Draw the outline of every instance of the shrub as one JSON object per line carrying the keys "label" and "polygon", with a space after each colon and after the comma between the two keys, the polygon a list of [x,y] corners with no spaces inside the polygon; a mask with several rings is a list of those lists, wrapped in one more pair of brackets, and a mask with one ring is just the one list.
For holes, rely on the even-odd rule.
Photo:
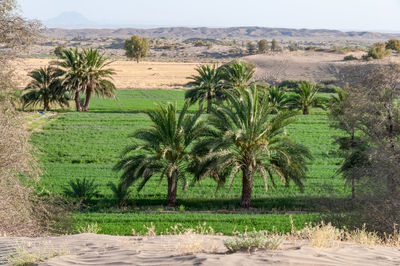
{"label": "shrub", "polygon": [[274,250],[279,249],[282,244],[284,240],[284,237],[279,235],[273,234],[267,231],[251,231],[253,232],[238,233],[235,237],[228,239],[224,243],[225,247],[231,252],[236,252],[242,250],[246,250],[250,251],[254,249],[269,249]]}
{"label": "shrub", "polygon": [[64,194],[69,197],[76,200],[80,203],[87,203],[94,197],[99,195],[98,189],[98,185],[94,183],[94,180],[84,178],[82,179],[69,180],[69,187],[65,187],[64,190]]}
{"label": "shrub", "polygon": [[290,44],[288,47],[289,51],[297,51],[298,49],[298,45],[294,43]]}
{"label": "shrub", "polygon": [[400,51],[400,40],[396,39],[390,39],[386,44],[386,49],[392,49],[390,50]]}
{"label": "shrub", "polygon": [[123,183],[121,182],[117,185],[111,182],[107,184],[109,186],[113,193],[113,197],[117,200],[119,206],[123,206],[126,202],[129,197],[130,191],[128,187]]}
{"label": "shrub", "polygon": [[386,44],[382,42],[379,42],[374,44],[369,48],[367,56],[362,57],[367,60],[371,59],[369,58],[376,59],[381,59],[389,55],[391,51],[386,49]]}
{"label": "shrub", "polygon": [[352,55],[347,55],[349,56],[345,56],[343,60],[345,61],[358,60],[358,58]]}

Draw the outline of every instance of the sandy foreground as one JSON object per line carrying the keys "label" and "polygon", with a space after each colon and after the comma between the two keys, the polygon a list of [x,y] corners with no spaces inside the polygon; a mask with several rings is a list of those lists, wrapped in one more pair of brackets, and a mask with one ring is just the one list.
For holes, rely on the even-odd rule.
{"label": "sandy foreground", "polygon": [[194,235],[172,236],[138,237],[128,237],[88,234],[42,238],[0,238],[0,262],[15,251],[15,247],[36,252],[54,251],[58,250],[61,255],[40,263],[39,265],[148,265],[264,265],[272,264],[277,265],[400,265],[400,249],[389,247],[366,247],[351,243],[337,243],[331,248],[313,248],[304,241],[295,243],[287,241],[282,245],[282,250],[260,250],[252,252],[245,251],[229,254],[223,244],[225,236],[208,236]]}

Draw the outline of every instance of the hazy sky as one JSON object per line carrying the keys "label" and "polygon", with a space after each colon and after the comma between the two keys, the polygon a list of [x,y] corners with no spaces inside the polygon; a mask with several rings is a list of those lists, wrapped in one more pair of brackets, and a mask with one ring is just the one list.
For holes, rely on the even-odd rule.
{"label": "hazy sky", "polygon": [[104,23],[125,24],[159,25],[166,26],[209,26],[213,27],[240,26],[255,26],[301,28],[321,28],[347,30],[375,30],[400,32],[400,0],[18,0],[24,15],[29,18],[37,18],[43,20],[55,17],[65,11],[75,11],[94,21],[103,21]]}

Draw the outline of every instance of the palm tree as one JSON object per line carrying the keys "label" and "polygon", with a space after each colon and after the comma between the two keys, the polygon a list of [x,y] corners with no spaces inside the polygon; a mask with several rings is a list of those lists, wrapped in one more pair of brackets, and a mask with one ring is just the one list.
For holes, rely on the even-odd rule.
{"label": "palm tree", "polygon": [[197,142],[194,148],[194,152],[202,157],[198,163],[198,168],[195,174],[197,180],[210,176],[221,178],[218,182],[223,183],[229,177],[231,185],[238,172],[242,174],[242,195],[240,205],[244,208],[250,208],[253,183],[256,172],[263,177],[266,192],[268,188],[268,176],[274,185],[274,177],[278,177],[288,186],[290,179],[303,190],[302,180],[305,176],[306,168],[306,159],[312,157],[308,149],[293,142],[285,133],[285,127],[294,121],[294,112],[281,112],[276,115],[271,115],[274,110],[269,106],[267,97],[261,97],[256,85],[252,85],[247,89],[238,89],[226,93],[228,105],[219,104],[217,108],[213,110],[208,122],[208,129],[204,131],[203,138]]}
{"label": "palm tree", "polygon": [[64,72],[62,78],[62,85],[69,91],[74,95],[75,105],[76,103],[76,109],[78,112],[81,111],[80,102],[80,93],[82,89],[83,85],[83,80],[84,66],[83,62],[82,55],[77,48],[73,49],[66,49],[61,51],[60,57],[60,61],[51,62],[53,64],[59,66]]}
{"label": "palm tree", "polygon": [[212,105],[212,102],[219,98],[221,94],[220,90],[222,86],[221,69],[216,67],[214,64],[213,66],[207,65],[202,65],[198,67],[197,66],[196,70],[198,74],[190,77],[193,81],[190,82],[186,85],[193,87],[185,92],[185,99],[189,100],[191,104],[199,102],[199,110],[201,111],[203,106],[203,102],[207,100],[207,113],[210,113]]}
{"label": "palm tree", "polygon": [[166,206],[176,206],[177,187],[179,179],[184,180],[186,185],[185,173],[193,156],[191,149],[192,142],[197,139],[204,130],[205,124],[204,120],[199,120],[201,113],[199,112],[194,115],[187,114],[187,110],[189,105],[187,101],[179,115],[175,104],[168,103],[166,106],[158,105],[158,108],[147,113],[152,122],[152,126],[149,128],[137,130],[133,137],[139,142],[127,147],[123,154],[123,159],[113,169],[117,171],[124,170],[120,180],[129,186],[139,179],[143,180],[138,187],[139,192],[153,175],[157,173],[161,175],[161,179],[166,175],[168,186]]}
{"label": "palm tree", "polygon": [[325,98],[321,97],[317,94],[319,90],[316,86],[308,82],[300,82],[297,88],[293,89],[295,94],[290,96],[289,103],[291,109],[295,109],[302,110],[304,116],[309,114],[309,108],[313,107],[325,109],[325,105],[327,101]]}
{"label": "palm tree", "polygon": [[23,104],[24,108],[31,105],[36,105],[39,103],[43,103],[44,111],[50,111],[50,104],[56,103],[64,107],[68,105],[68,98],[66,94],[63,86],[61,86],[60,76],[62,75],[62,71],[54,67],[48,66],[31,72],[27,75],[33,79],[25,88],[28,92],[22,95]]}
{"label": "palm tree", "polygon": [[105,57],[104,54],[100,54],[98,50],[90,49],[84,49],[82,52],[82,57],[84,69],[83,74],[82,81],[82,89],[86,94],[85,104],[82,109],[84,111],[89,111],[89,106],[92,95],[96,93],[100,96],[112,98],[115,96],[115,92],[116,88],[114,84],[110,81],[115,73],[113,69],[105,68],[113,62],[109,60],[111,59]]}
{"label": "palm tree", "polygon": [[228,89],[233,88],[245,88],[249,86],[250,82],[254,75],[255,71],[255,65],[251,64],[244,61],[233,61],[233,62],[226,64],[221,67],[223,72],[223,77],[225,85]]}
{"label": "palm tree", "polygon": [[284,88],[276,86],[272,86],[267,89],[268,93],[268,104],[270,108],[274,109],[274,113],[277,113],[282,110],[288,109],[288,104],[289,98],[288,94],[285,90]]}

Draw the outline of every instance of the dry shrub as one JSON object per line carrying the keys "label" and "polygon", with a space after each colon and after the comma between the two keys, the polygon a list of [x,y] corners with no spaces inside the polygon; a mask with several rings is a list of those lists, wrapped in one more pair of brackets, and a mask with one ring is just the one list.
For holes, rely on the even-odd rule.
{"label": "dry shrub", "polygon": [[96,223],[90,224],[89,223],[86,227],[82,226],[78,229],[78,232],[81,234],[85,233],[98,234],[101,230],[102,229],[98,226],[97,221]]}
{"label": "dry shrub", "polygon": [[235,237],[228,239],[224,242],[225,247],[231,252],[236,252],[241,250],[254,251],[258,249],[266,249],[275,250],[280,248],[284,240],[284,236],[278,234],[274,234],[267,231],[252,231],[250,232],[238,233]]}
{"label": "dry shrub", "polygon": [[10,255],[6,257],[7,264],[12,265],[35,265],[39,263],[47,260],[54,257],[66,255],[70,255],[70,250],[66,246],[58,247],[54,247],[51,243],[43,242],[37,243],[17,243],[14,248],[14,252]]}
{"label": "dry shrub", "polygon": [[174,250],[178,255],[186,255],[200,253],[213,253],[217,252],[219,245],[219,241],[215,239],[213,241],[209,236],[197,234],[194,229],[188,229],[187,231],[178,235],[178,241],[175,241]]}
{"label": "dry shrub", "polygon": [[41,173],[40,167],[32,154],[32,148],[28,141],[29,135],[22,125],[22,120],[18,113],[14,112],[9,102],[5,102],[0,111],[0,218],[0,235],[17,236],[36,236],[54,230],[59,230],[69,223],[65,208],[66,204],[60,199],[49,194],[42,196],[35,191],[34,186],[39,179]]}

